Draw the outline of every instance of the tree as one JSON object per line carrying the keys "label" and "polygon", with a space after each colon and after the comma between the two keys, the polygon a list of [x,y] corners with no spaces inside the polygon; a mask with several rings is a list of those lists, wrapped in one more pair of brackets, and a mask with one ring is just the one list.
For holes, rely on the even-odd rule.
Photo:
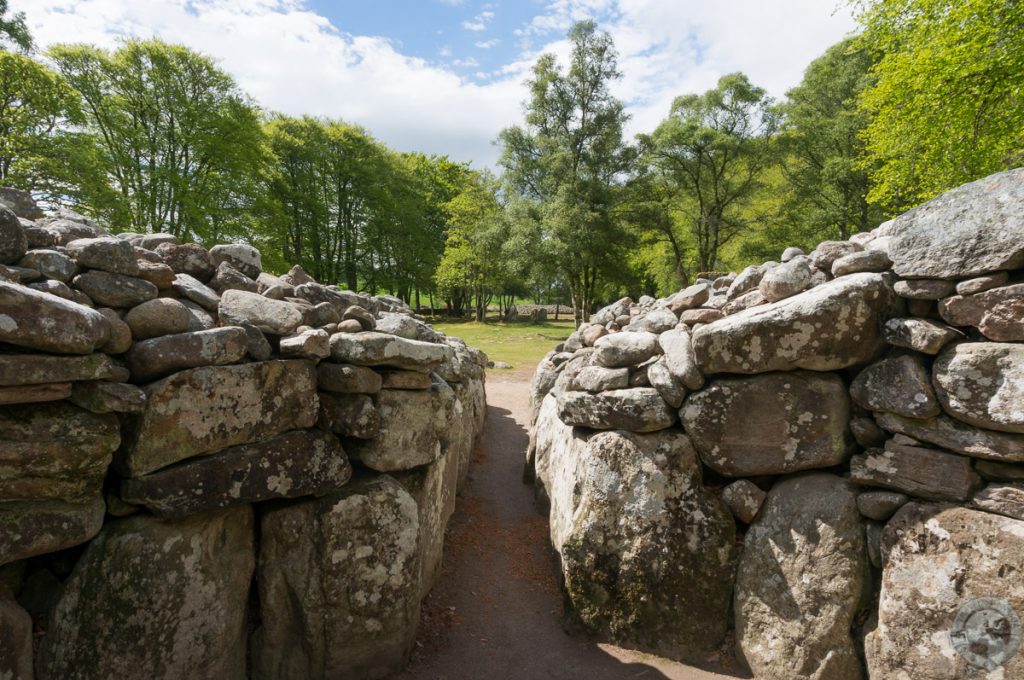
{"label": "tree", "polygon": [[1021,87],[1021,75],[1024,71],[1024,10],[1018,0],[854,0],[858,19],[864,30],[860,43],[876,55],[877,61],[872,71],[876,81],[863,93],[862,108],[871,118],[864,135],[866,146],[865,167],[870,168],[873,184],[868,200],[892,210],[906,209],[960,184],[1024,163],[1024,91]]}
{"label": "tree", "polygon": [[31,52],[35,46],[28,28],[24,11],[8,16],[9,8],[9,0],[0,0],[0,50],[7,49],[8,44],[12,44],[24,52]]}
{"label": "tree", "polygon": [[623,260],[615,251],[625,246],[626,234],[613,212],[620,195],[623,174],[629,169],[633,152],[623,143],[622,130],[626,118],[622,103],[610,95],[609,84],[620,77],[615,50],[609,34],[598,31],[593,21],[575,23],[568,35],[572,47],[568,70],[562,71],[553,55],[542,55],[535,65],[529,87],[525,126],[506,128],[498,137],[504,148],[501,160],[510,189],[537,203],[540,238],[557,263],[568,285],[577,326],[587,318],[602,278],[614,277]]}
{"label": "tree", "polygon": [[870,81],[872,55],[857,39],[849,38],[833,46],[809,65],[800,84],[787,93],[787,100],[780,108],[784,121],[779,138],[781,149],[780,157],[787,187],[784,219],[792,225],[803,242],[815,242],[831,238],[846,239],[854,233],[869,230],[881,222],[883,216],[877,206],[869,205],[867,198],[870,184],[867,171],[860,162],[865,146],[860,136],[870,120],[858,105],[859,98]]}
{"label": "tree", "polygon": [[650,172],[657,176],[651,181],[656,200],[665,201],[664,191],[668,190],[678,216],[671,222],[660,221],[657,226],[673,244],[679,259],[685,255],[681,245],[689,235],[695,242],[694,265],[699,272],[714,272],[719,265],[722,249],[737,236],[750,230],[755,223],[744,209],[761,186],[761,175],[774,161],[772,138],[777,126],[777,114],[773,111],[771,99],[762,88],[753,86],[744,74],[735,73],[721,77],[716,87],[701,95],[693,94],[678,97],[672,104],[669,115],[650,136],[641,136],[644,160]]}
{"label": "tree", "polygon": [[89,131],[95,133],[100,151],[100,166],[89,171],[102,173],[114,191],[105,194],[85,197],[86,203],[112,222],[126,228],[167,231],[179,237],[216,240],[245,234],[247,216],[263,157],[263,139],[256,108],[231,79],[207,57],[181,46],[169,45],[157,40],[128,40],[112,53],[85,45],[58,45],[48,53],[69,84],[81,94]]}

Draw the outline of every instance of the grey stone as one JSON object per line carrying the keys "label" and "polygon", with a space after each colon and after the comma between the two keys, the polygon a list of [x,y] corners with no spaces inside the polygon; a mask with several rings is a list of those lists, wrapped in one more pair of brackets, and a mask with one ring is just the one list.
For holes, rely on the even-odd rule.
{"label": "grey stone", "polygon": [[109,338],[109,324],[101,314],[90,308],[16,284],[0,281],[0,342],[54,353],[88,354],[103,346]]}
{"label": "grey stone", "polygon": [[128,325],[135,340],[144,340],[165,335],[184,333],[190,330],[191,316],[188,310],[180,301],[169,298],[158,298],[143,303],[133,308],[125,315],[124,320]]}
{"label": "grey stone", "polygon": [[769,303],[778,301],[795,295],[810,287],[812,283],[811,269],[806,258],[798,257],[765,272],[759,284],[759,290]]}
{"label": "grey stone", "polygon": [[710,298],[712,291],[712,287],[710,283],[706,282],[698,282],[676,293],[670,298],[669,307],[677,315],[686,310],[701,306]]}
{"label": "grey stone", "polygon": [[36,354],[0,354],[0,386],[11,386],[71,382],[83,380],[102,380],[127,378],[127,370],[115,365],[105,354],[94,354],[83,356],[51,356]]}
{"label": "grey stone", "polygon": [[960,295],[952,296],[944,299],[939,303],[938,310],[942,318],[952,325],[957,326],[979,326],[987,313],[1001,303],[1011,300],[1019,300],[1024,299],[1024,283],[1018,283],[996,288],[993,288],[977,294],[964,296]]}
{"label": "grey stone", "polygon": [[680,418],[703,462],[718,473],[733,477],[784,473],[836,465],[846,460],[853,446],[848,429],[850,402],[844,383],[837,375],[806,372],[791,372],[714,379],[704,390],[690,395],[680,412]]}
{"label": "grey stone", "polygon": [[722,498],[737,519],[744,523],[749,524],[753,521],[762,506],[767,494],[756,485],[748,480],[741,479],[730,483],[722,491]]}
{"label": "grey stone", "polygon": [[926,419],[941,414],[941,408],[931,385],[929,373],[918,355],[906,354],[886,358],[872,364],[860,372],[851,384],[850,393],[855,403],[869,411],[884,411],[912,418]]}
{"label": "grey stone", "polygon": [[948,296],[954,291],[954,282],[940,279],[924,279],[920,280],[905,280],[897,281],[894,285],[894,291],[901,297],[920,300],[938,300]]}
{"label": "grey stone", "polygon": [[451,349],[445,345],[423,342],[378,332],[365,332],[363,333],[337,333],[330,337],[331,355],[332,359],[338,362],[364,366],[383,366],[428,372],[440,365],[451,354]]}
{"label": "grey stone", "polygon": [[70,398],[71,402],[94,413],[102,414],[109,413],[139,413],[144,409],[146,398],[145,392],[137,386],[122,383],[95,381],[75,382]]}
{"label": "grey stone", "polygon": [[990,484],[983,489],[979,491],[971,498],[970,506],[977,509],[1020,520],[1024,520],[1024,485],[1016,484]]}
{"label": "grey stone", "polygon": [[217,245],[210,249],[210,259],[214,266],[226,263],[254,281],[262,271],[261,258],[260,252],[251,246],[244,244],[226,244]]}
{"label": "grey stone", "polygon": [[376,325],[374,317],[368,311],[361,307],[353,304],[344,310],[341,317],[342,321],[353,319],[357,320],[364,331],[373,331]]}
{"label": "grey stone", "polygon": [[863,250],[862,246],[854,242],[846,241],[822,241],[812,252],[809,257],[811,264],[817,269],[823,272],[831,272],[834,262],[843,257]]}
{"label": "grey stone", "polygon": [[84,503],[71,503],[55,500],[12,502],[0,502],[0,525],[5,529],[0,534],[0,566],[38,555],[54,552],[78,545],[92,539],[100,530],[103,524],[105,506],[101,496]]}
{"label": "grey stone", "polygon": [[31,193],[27,190],[18,189],[9,187],[0,187],[0,202],[5,207],[11,210],[18,218],[30,220],[36,220],[44,217],[44,213],[38,206]]}
{"label": "grey stone", "polygon": [[374,394],[380,391],[382,384],[382,379],[379,373],[367,367],[322,362],[317,366],[318,377],[317,384],[319,390],[336,393],[353,393]]}
{"label": "grey stone", "polygon": [[978,460],[975,464],[976,471],[984,478],[991,481],[1016,482],[1024,482],[1024,465],[1018,465],[986,460]]}
{"label": "grey stone", "polygon": [[45,277],[66,283],[72,280],[79,270],[76,262],[63,253],[55,250],[45,249],[28,250],[18,263],[19,266],[37,270]]}
{"label": "grey stone", "polygon": [[562,421],[569,425],[605,430],[624,430],[643,433],[658,431],[669,427],[676,422],[676,413],[662,398],[656,389],[648,387],[613,390],[596,394],[574,391],[565,392],[558,396],[558,414]]}
{"label": "grey stone", "polygon": [[451,403],[455,398],[453,390],[445,382],[437,382],[429,390],[417,391],[383,390],[376,396],[376,405],[380,415],[380,432],[372,439],[363,439],[347,444],[349,454],[369,468],[383,472],[406,470],[431,463],[439,458],[449,439],[447,414],[452,408]]}
{"label": "grey stone", "polygon": [[163,259],[177,274],[186,275],[195,279],[200,282],[207,281],[214,275],[215,267],[207,250],[196,244],[184,244],[178,245],[170,243],[165,243],[157,246],[155,250]]}
{"label": "grey stone", "polygon": [[878,425],[889,431],[900,434],[972,457],[996,461],[1015,462],[1024,462],[1024,435],[999,432],[981,429],[968,425],[944,415],[925,420],[906,418],[895,414],[881,413],[877,415]]}
{"label": "grey stone", "polygon": [[142,248],[149,250],[154,250],[162,244],[165,243],[175,244],[176,245],[180,243],[179,239],[171,233],[152,233],[143,235],[140,239],[138,245]]}
{"label": "grey stone", "polygon": [[857,497],[857,506],[862,515],[870,519],[882,522],[886,521],[901,507],[909,500],[909,496],[898,492],[878,490],[862,491]]}
{"label": "grey stone", "polygon": [[938,356],[933,367],[933,382],[940,402],[947,413],[957,419],[977,427],[1006,432],[1024,433],[1024,345],[1005,343],[984,343],[962,343],[949,347]]}
{"label": "grey stone", "polygon": [[870,590],[863,521],[857,509],[855,491],[846,480],[824,473],[811,473],[784,480],[773,486],[760,513],[747,532],[739,564],[734,602],[737,651],[758,678],[860,680],[864,676],[851,631],[864,594]]}
{"label": "grey stone", "polygon": [[845,255],[837,259],[832,263],[831,272],[834,277],[838,277],[861,272],[885,272],[891,267],[892,263],[886,252],[878,250],[865,250]]}
{"label": "grey stone", "polygon": [[579,371],[573,382],[573,389],[596,393],[609,390],[622,389],[626,388],[629,380],[629,368],[607,368],[600,366],[588,366]]}
{"label": "grey stone", "polygon": [[181,333],[153,338],[135,343],[126,355],[127,364],[135,381],[143,382],[166,376],[177,371],[206,366],[219,366],[239,362],[246,356],[248,340],[244,329],[230,326],[203,331]]}
{"label": "grey stone", "polygon": [[312,329],[282,337],[279,344],[280,354],[284,357],[304,357],[316,359],[321,359],[330,356],[329,334],[321,329]]}
{"label": "grey stone", "polygon": [[648,332],[619,332],[602,337],[595,342],[594,364],[608,368],[613,368],[634,366],[647,360],[659,351],[658,336]]}
{"label": "grey stone", "polygon": [[679,408],[688,392],[681,380],[676,377],[668,367],[665,357],[661,356],[648,365],[645,375],[650,386],[656,389],[664,401],[672,408]]}
{"label": "grey stone", "polygon": [[956,283],[956,294],[963,296],[967,296],[986,291],[995,288],[1004,286],[1008,283],[1009,276],[1007,272],[1003,271],[974,278]]}
{"label": "grey stone", "polygon": [[881,429],[873,418],[860,416],[850,419],[850,430],[857,444],[865,448],[876,447],[882,446],[887,438],[886,433]]}
{"label": "grey stone", "polygon": [[930,448],[897,444],[890,440],[883,449],[870,449],[864,454],[853,456],[850,466],[850,479],[859,484],[879,487],[905,493],[912,496],[929,500],[945,500],[962,501],[968,499],[981,481],[973,471],[969,458]]}
{"label": "grey stone", "polygon": [[348,393],[337,394],[331,393],[320,394],[319,400],[321,425],[340,436],[368,439],[378,436],[381,428],[381,415],[372,398],[368,394]]}
{"label": "grey stone", "polygon": [[226,290],[240,290],[253,293],[258,293],[258,283],[236,269],[226,262],[221,262],[218,266],[216,271],[210,282],[211,287],[223,294]]}
{"label": "grey stone", "polygon": [[34,385],[0,387],[0,405],[42,403],[66,399],[71,395],[71,382]]}
{"label": "grey stone", "polygon": [[90,270],[76,276],[72,281],[73,286],[85,293],[91,300],[100,305],[117,308],[130,308],[157,297],[160,290],[152,283],[135,277],[97,270]]}
{"label": "grey stone", "polygon": [[383,389],[418,390],[430,389],[433,383],[431,376],[417,371],[391,370],[380,371]]}
{"label": "grey stone", "polygon": [[5,206],[0,206],[0,264],[14,264],[24,256],[29,247],[28,238],[16,214]]}
{"label": "grey stone", "polygon": [[926,354],[935,355],[952,340],[963,337],[963,334],[947,325],[926,319],[914,318],[898,318],[887,320],[883,332],[886,341],[892,345],[908,348]]}
{"label": "grey stone", "polygon": [[997,304],[987,311],[978,324],[978,328],[985,337],[992,340],[1002,342],[1013,342],[1024,341],[1024,297],[1005,300]]}
{"label": "grey stone", "polygon": [[66,251],[77,263],[81,268],[100,270],[116,274],[121,274],[133,277],[138,275],[138,267],[133,247],[126,241],[113,237],[99,237],[73,240],[66,245]]}
{"label": "grey stone", "polygon": [[293,305],[284,301],[271,300],[256,293],[238,290],[226,290],[221,297],[218,310],[222,323],[233,324],[245,321],[251,323],[264,332],[276,335],[287,335],[295,331],[302,322],[302,313]]}
{"label": "grey stone", "polygon": [[175,277],[172,287],[176,293],[198,305],[205,310],[211,313],[219,313],[220,296],[212,289],[190,275],[179,272]]}
{"label": "grey stone", "polygon": [[122,354],[128,351],[133,341],[131,329],[122,319],[115,310],[108,308],[100,308],[96,310],[105,317],[108,323],[109,331],[109,338],[107,342],[98,349],[103,352],[110,354]]}

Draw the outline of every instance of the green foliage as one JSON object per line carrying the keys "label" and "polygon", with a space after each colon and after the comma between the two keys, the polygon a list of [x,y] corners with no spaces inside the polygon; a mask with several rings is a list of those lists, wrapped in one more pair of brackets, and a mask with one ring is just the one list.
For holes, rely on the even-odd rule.
{"label": "green foliage", "polygon": [[128,40],[112,53],[86,45],[57,45],[48,54],[70,85],[81,94],[88,127],[96,141],[98,166],[78,168],[80,172],[101,173],[112,191],[98,191],[81,197],[85,204],[120,227],[139,230],[166,231],[180,237],[211,241],[244,235],[246,211],[252,200],[262,156],[263,141],[257,110],[226,73],[217,68],[209,58],[188,49],[154,40]]}
{"label": "green foliage", "polygon": [[[610,94],[609,84],[620,77],[613,42],[607,33],[599,32],[592,21],[575,23],[568,35],[572,48],[568,70],[562,71],[553,55],[543,55],[534,65],[524,127],[505,128],[499,139],[503,146],[502,161],[510,191],[536,203],[535,211],[520,211],[520,219],[535,218],[534,232],[568,284],[577,324],[586,318],[602,279],[613,279],[621,273],[622,258],[618,254],[626,244],[626,233],[613,211],[620,198],[622,177],[630,168],[633,152],[623,143],[622,130],[626,118],[622,103]],[[520,224],[520,234],[531,229]]]}
{"label": "green foliage", "polygon": [[868,200],[894,210],[904,210],[958,185],[1004,169],[1024,163],[1024,94],[1021,83],[1024,67],[1024,9],[1018,0],[862,0],[854,2],[864,31],[860,43],[878,57],[872,72],[876,80],[863,94],[862,107],[871,118],[865,133],[867,163],[873,183]]}
{"label": "green foliage", "polygon": [[883,216],[878,207],[869,205],[867,198],[870,185],[867,171],[860,162],[865,150],[861,135],[869,121],[868,114],[858,107],[858,99],[870,82],[871,54],[859,41],[851,38],[836,44],[809,65],[800,84],[787,93],[787,101],[780,107],[785,119],[779,138],[787,198],[783,207],[783,220],[791,229],[790,244],[808,246],[825,239],[845,239],[857,232],[869,230],[881,222]]}
{"label": "green foliage", "polygon": [[10,44],[25,52],[31,52],[35,46],[26,22],[25,12],[19,12],[9,15],[9,0],[0,0],[0,50],[6,50]]}

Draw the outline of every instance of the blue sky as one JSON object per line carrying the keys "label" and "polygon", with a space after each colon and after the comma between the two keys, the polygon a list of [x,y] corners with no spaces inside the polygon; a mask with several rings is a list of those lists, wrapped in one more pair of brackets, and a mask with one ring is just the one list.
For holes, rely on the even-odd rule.
{"label": "blue sky", "polygon": [[111,48],[124,36],[155,37],[187,45],[210,55],[267,110],[339,118],[362,126],[395,149],[441,154],[482,167],[493,167],[500,152],[493,142],[502,128],[520,122],[528,71],[540,53],[551,52],[563,60],[569,51],[564,36],[574,20],[593,18],[614,37],[623,77],[612,89],[627,105],[629,135],[652,130],[667,113],[675,96],[707,90],[724,74],[741,70],[778,98],[799,82],[806,64],[855,28],[846,0],[396,0],[11,0],[12,10],[26,12],[30,29],[42,47],[58,42],[88,42]]}

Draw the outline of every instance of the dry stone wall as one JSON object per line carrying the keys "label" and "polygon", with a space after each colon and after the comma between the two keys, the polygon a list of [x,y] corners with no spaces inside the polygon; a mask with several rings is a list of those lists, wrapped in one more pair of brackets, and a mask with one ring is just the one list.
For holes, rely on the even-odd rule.
{"label": "dry stone wall", "polygon": [[621,300],[599,311],[541,363],[532,384],[533,421],[526,471],[549,506],[552,543],[559,554],[568,599],[582,623],[603,636],[684,659],[702,659],[733,633],[736,653],[758,679],[921,680],[1024,677],[1024,653],[1019,649],[1024,597],[1024,177],[1024,169],[1000,173],[953,190],[867,233],[821,244],[809,255],[790,247],[775,261],[695,284],[664,299]]}
{"label": "dry stone wall", "polygon": [[280,277],[262,271],[260,252],[242,243],[203,248],[164,234],[110,234],[100,225],[67,210],[46,217],[24,193],[0,189],[0,253],[0,678],[378,678],[403,666],[414,644],[421,603],[439,573],[445,530],[485,417],[484,368],[487,356],[433,329],[397,298],[369,296],[318,284],[298,266]]}

